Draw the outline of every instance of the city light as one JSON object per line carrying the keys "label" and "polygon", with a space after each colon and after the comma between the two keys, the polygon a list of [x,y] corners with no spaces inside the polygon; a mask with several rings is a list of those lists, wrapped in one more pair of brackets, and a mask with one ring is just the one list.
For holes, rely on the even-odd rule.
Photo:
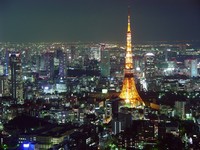
{"label": "city light", "polygon": [[25,144],[24,142],[23,147],[25,148],[29,148],[30,146],[29,142],[28,144]]}
{"label": "city light", "polygon": [[[1,141],[0,150],[19,149],[25,150],[52,149],[60,150],[69,149],[110,149],[114,150],[137,149],[200,149],[200,43],[199,34],[200,18],[197,14],[199,7],[194,6],[190,0],[181,4],[177,1],[173,4],[165,2],[149,1],[129,1],[128,6],[126,1],[107,0],[95,1],[82,0],[57,2],[56,0],[47,1],[34,1],[30,2],[18,0],[10,2],[6,1],[0,4],[1,23],[0,38],[0,124]],[[123,20],[127,20],[125,27]]]}

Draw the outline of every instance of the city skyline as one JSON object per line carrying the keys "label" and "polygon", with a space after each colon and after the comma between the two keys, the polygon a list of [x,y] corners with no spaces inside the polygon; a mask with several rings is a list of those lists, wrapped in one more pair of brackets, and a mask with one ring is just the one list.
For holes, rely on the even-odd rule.
{"label": "city skyline", "polygon": [[[71,0],[67,1],[61,0],[60,1],[50,0],[48,2],[36,0],[31,0],[27,1],[23,0],[13,1],[2,0],[0,3],[0,41],[5,42],[64,42],[74,42],[78,41],[89,42],[118,42],[125,43],[126,23],[128,8],[128,1],[118,0],[84,0]],[[163,1],[155,0],[148,1],[142,0],[130,0],[129,4],[131,8],[131,16],[133,35],[133,42],[144,41],[154,41],[177,40],[200,40],[200,31],[198,30],[200,25],[200,3],[196,0],[161,0]]]}
{"label": "city skyline", "polygon": [[[188,10],[189,24],[184,24],[186,18],[182,13],[176,14],[176,6],[181,5],[183,11],[187,14],[183,9],[190,2],[186,0],[172,2],[171,0],[165,1],[165,6],[158,1],[152,0],[145,2],[146,7],[143,0],[130,1],[131,13],[128,12],[127,2],[116,0],[112,9],[113,0],[92,1],[88,0],[65,0],[58,4],[53,0],[44,1],[34,0],[21,0],[13,2],[9,0],[0,3],[0,18],[3,34],[2,39],[15,40],[10,42],[0,41],[0,132],[0,149],[19,150],[31,150],[40,149],[44,150],[59,149],[79,149],[83,150],[90,149],[94,150],[105,149],[200,149],[200,50],[199,41],[177,41],[186,37],[191,38],[198,37],[198,21],[191,25],[198,17],[190,18],[191,11]],[[149,39],[161,41],[138,43],[134,41]],[[93,43],[99,41],[103,42],[107,40],[112,41],[117,40],[121,43]],[[161,37],[169,38],[173,37],[176,41],[167,41]],[[197,6],[190,3],[190,8]],[[165,24],[169,19],[171,24]],[[170,12],[170,16],[163,13]],[[82,42],[69,42],[73,40]],[[102,10],[103,5],[108,4]],[[120,45],[126,41],[126,45]],[[191,32],[192,28],[196,32]],[[137,5],[133,6],[134,1]],[[161,11],[152,11],[156,9]],[[67,14],[72,12],[75,14]]]}

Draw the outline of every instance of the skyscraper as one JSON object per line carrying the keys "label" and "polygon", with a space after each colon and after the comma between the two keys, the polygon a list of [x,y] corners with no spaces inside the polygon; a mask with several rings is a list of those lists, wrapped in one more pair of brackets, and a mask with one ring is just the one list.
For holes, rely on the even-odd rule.
{"label": "skyscraper", "polygon": [[67,57],[65,51],[64,53],[62,49],[59,49],[55,52],[57,53],[57,57],[59,61],[59,78],[66,78],[67,74]]}
{"label": "skyscraper", "polygon": [[152,78],[154,76],[155,68],[155,55],[152,53],[147,53],[147,55],[146,53],[144,57],[145,61],[145,77],[148,78]]}
{"label": "skyscraper", "polygon": [[54,54],[55,56],[54,51],[46,51],[48,52],[44,53],[45,66],[47,73],[48,78],[51,80],[53,80],[54,76],[54,68],[55,70],[54,65]]}
{"label": "skyscraper", "polygon": [[0,76],[0,97],[7,96],[9,96],[10,93],[9,92],[8,76]]}
{"label": "skyscraper", "polygon": [[184,61],[186,67],[189,68],[189,73],[190,77],[197,77],[198,75],[198,70],[197,66],[198,62],[197,59],[188,59]]}
{"label": "skyscraper", "polygon": [[110,55],[109,50],[105,49],[105,45],[101,45],[101,64],[100,62],[101,68],[101,76],[105,77],[109,77],[110,75]]}
{"label": "skyscraper", "polygon": [[127,38],[126,52],[125,59],[124,77],[123,84],[123,86],[121,92],[119,96],[121,99],[125,100],[126,103],[131,107],[138,108],[136,107],[144,106],[144,103],[137,90],[136,87],[134,76],[134,67],[132,54],[133,54],[132,50],[131,37],[131,33],[130,16],[130,10],[129,12],[128,17],[128,21]]}
{"label": "skyscraper", "polygon": [[149,52],[150,53],[146,53],[144,56],[144,61],[145,67],[144,65],[145,69],[144,67],[144,72],[146,80],[147,89],[145,90],[151,91],[156,90],[155,87],[156,89],[155,83],[156,85],[155,80],[153,80],[155,73],[155,68],[156,70],[155,65],[155,56],[154,54]]}
{"label": "skyscraper", "polygon": [[11,75],[11,93],[12,97],[15,101],[14,103],[18,104],[22,104],[24,103],[23,98],[23,90],[22,73],[21,57],[20,53],[10,53],[9,56],[10,63]]}
{"label": "skyscraper", "polygon": [[9,52],[10,51],[6,50],[5,57],[5,66],[4,64],[5,68],[4,73],[7,77],[8,74],[9,62]]}

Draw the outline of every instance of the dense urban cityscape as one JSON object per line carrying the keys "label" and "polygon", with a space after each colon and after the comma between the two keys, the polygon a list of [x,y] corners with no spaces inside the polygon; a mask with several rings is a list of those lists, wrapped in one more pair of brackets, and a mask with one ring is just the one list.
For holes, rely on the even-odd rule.
{"label": "dense urban cityscape", "polygon": [[31,43],[25,44],[1,43],[1,68],[0,72],[1,118],[1,144],[2,148],[17,148],[29,144],[40,149],[60,149],[56,147],[74,149],[93,149],[97,148],[104,149],[113,147],[142,149],[146,147],[157,148],[164,145],[170,149],[176,146],[184,148],[191,146],[197,149],[199,148],[199,127],[200,123],[199,112],[200,85],[199,72],[200,65],[199,60],[200,46],[187,43],[176,43],[170,44],[163,42],[158,43],[134,45],[134,55],[133,59],[135,66],[136,75],[135,76],[137,88],[140,95],[145,103],[145,107],[143,111],[144,115],[141,119],[135,119],[131,117],[129,113],[118,112],[118,96],[122,87],[124,62],[125,62],[125,47],[120,45],[103,43]]}
{"label": "dense urban cityscape", "polygon": [[196,150],[200,149],[200,40],[167,40],[136,42],[134,40],[134,32],[132,26],[133,19],[130,5],[127,9],[126,31],[124,31],[124,36],[125,42],[22,42],[0,42],[0,140],[0,149],[7,150],[118,150],[188,150]]}

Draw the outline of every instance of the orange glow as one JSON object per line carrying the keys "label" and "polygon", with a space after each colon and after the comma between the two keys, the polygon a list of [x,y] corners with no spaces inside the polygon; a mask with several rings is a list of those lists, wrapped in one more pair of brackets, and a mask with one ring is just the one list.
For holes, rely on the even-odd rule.
{"label": "orange glow", "polygon": [[124,78],[123,82],[123,86],[121,92],[119,96],[120,98],[125,100],[125,102],[130,104],[131,107],[135,107],[144,106],[144,103],[139,94],[136,88],[135,79],[134,81],[133,74],[133,68],[134,68],[132,55],[133,51],[132,53],[131,35],[130,20],[130,15],[128,15],[128,21],[127,38],[126,54],[125,63]]}

